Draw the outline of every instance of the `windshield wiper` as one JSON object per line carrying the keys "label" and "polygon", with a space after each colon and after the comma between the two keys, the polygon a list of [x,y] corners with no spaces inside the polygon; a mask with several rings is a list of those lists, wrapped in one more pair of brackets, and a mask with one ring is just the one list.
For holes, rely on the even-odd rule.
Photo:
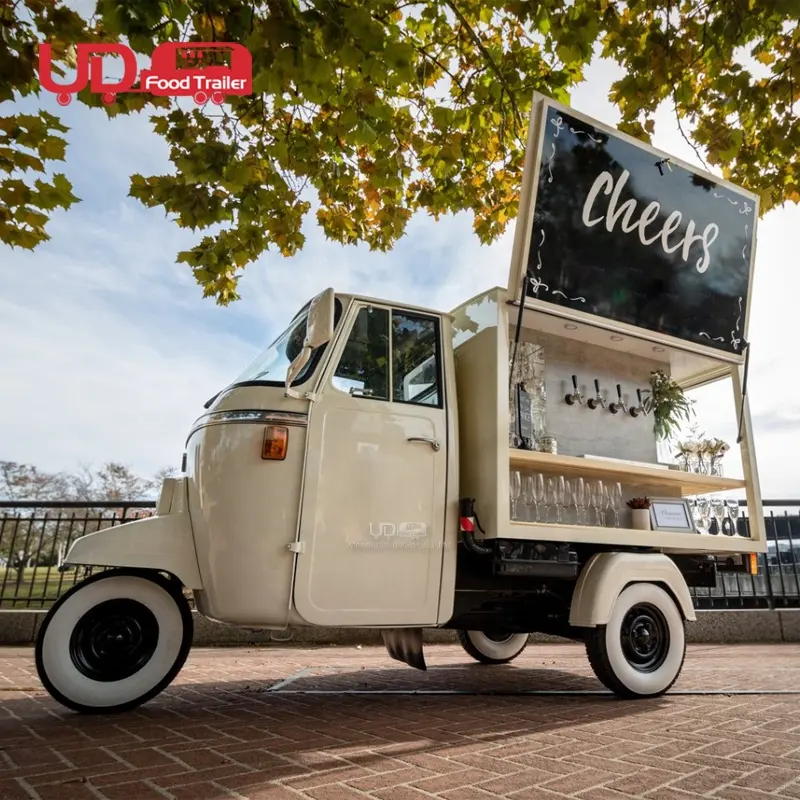
{"label": "windshield wiper", "polygon": [[204,406],[205,409],[208,409],[213,402],[217,399],[222,392],[224,390],[220,390],[205,403]]}

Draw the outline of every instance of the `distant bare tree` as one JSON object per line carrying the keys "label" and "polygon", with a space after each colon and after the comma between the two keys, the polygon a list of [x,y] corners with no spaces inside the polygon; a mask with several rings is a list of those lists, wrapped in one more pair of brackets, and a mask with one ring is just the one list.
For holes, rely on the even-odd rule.
{"label": "distant bare tree", "polygon": [[[73,471],[45,472],[33,465],[0,460],[0,500],[44,502],[83,502],[88,506],[78,511],[64,507],[41,510],[8,509],[10,513],[0,513],[0,573],[4,562],[7,568],[17,570],[20,580],[24,566],[34,566],[33,560],[42,567],[57,559],[59,549],[67,545],[70,539],[135,517],[150,515],[150,510],[126,508],[126,502],[156,498],[164,478],[174,476],[175,468],[162,468],[151,479],[137,475],[129,466],[116,462],[107,462],[97,469],[82,463]],[[92,502],[120,502],[117,508],[91,508]]]}

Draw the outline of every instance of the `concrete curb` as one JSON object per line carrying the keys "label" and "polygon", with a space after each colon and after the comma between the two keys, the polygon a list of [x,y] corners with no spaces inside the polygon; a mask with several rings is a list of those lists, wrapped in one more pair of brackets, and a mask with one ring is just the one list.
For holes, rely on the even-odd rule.
{"label": "concrete curb", "polygon": [[[800,642],[800,610],[764,611],[733,610],[729,611],[697,611],[697,622],[687,624],[687,636],[689,642],[715,644],[789,642]],[[194,646],[277,646],[383,644],[379,630],[355,628],[290,628],[284,631],[263,631],[238,628],[213,622],[194,612],[195,629]],[[31,645],[34,641],[46,612],[34,610],[2,610],[0,614],[0,645]],[[425,631],[425,641],[431,643],[456,643],[454,630],[430,629]],[[533,633],[531,642],[553,643],[567,640]]]}

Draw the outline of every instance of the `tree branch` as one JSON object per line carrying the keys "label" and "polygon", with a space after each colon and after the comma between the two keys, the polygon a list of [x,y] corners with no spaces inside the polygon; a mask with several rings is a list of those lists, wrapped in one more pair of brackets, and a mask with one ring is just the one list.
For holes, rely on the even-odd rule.
{"label": "tree branch", "polygon": [[450,7],[453,12],[467,31],[470,37],[476,45],[509,96],[510,101],[518,124],[522,126],[522,118],[520,113],[514,96],[505,77],[484,45],[475,31],[455,4],[454,0],[445,0],[446,4]]}

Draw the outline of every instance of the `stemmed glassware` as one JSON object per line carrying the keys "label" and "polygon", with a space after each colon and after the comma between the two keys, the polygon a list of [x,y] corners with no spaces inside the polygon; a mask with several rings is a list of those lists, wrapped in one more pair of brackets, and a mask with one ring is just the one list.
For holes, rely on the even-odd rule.
{"label": "stemmed glassware", "polygon": [[709,495],[702,495],[697,498],[696,506],[700,529],[702,533],[708,533],[710,528],[711,501]]}
{"label": "stemmed glassware", "polygon": [[[549,512],[549,507],[555,507],[557,503],[556,494],[556,483],[554,478],[551,477],[547,479],[546,486],[545,503]],[[548,512],[548,521],[550,515]]]}
{"label": "stemmed glassware", "polygon": [[616,482],[612,487],[609,493],[610,495],[610,501],[613,517],[613,521],[614,527],[619,527],[619,512],[622,502],[622,483]]}
{"label": "stemmed glassware", "polygon": [[531,507],[535,502],[534,483],[535,485],[535,476],[530,473],[526,473],[523,480],[523,496],[526,509],[526,521],[531,521],[532,511]]}
{"label": "stemmed glassware", "polygon": [[511,474],[510,486],[511,504],[511,513],[512,519],[519,519],[518,510],[518,502],[521,494],[522,486],[522,482],[521,475],[519,470],[514,470]]}
{"label": "stemmed glassware", "polygon": [[562,508],[564,505],[566,490],[566,484],[564,476],[558,476],[555,480],[555,490],[556,512],[556,522],[560,525],[563,521],[563,517]]}
{"label": "stemmed glassware", "polygon": [[591,484],[591,504],[595,511],[596,523],[599,526],[603,526],[603,521],[601,509],[604,501],[604,486],[602,480],[597,480]]}
{"label": "stemmed glassware", "polygon": [[536,521],[541,522],[541,506],[545,499],[545,489],[544,478],[541,473],[537,473],[534,477],[534,483],[533,488],[534,496],[534,500],[536,504]]}
{"label": "stemmed glassware", "polygon": [[585,524],[585,512],[584,508],[586,503],[586,486],[583,478],[578,476],[572,483],[573,498],[576,510],[576,524]]}
{"label": "stemmed glassware", "polygon": [[731,535],[735,535],[738,534],[738,527],[737,522],[740,509],[738,500],[732,499],[728,499],[726,502],[728,512],[731,522]]}
{"label": "stemmed glassware", "polygon": [[723,534],[723,525],[725,518],[726,506],[725,502],[722,498],[714,497],[711,501],[711,508],[714,517],[717,523],[717,534]]}
{"label": "stemmed glassware", "polygon": [[575,508],[575,518],[576,524],[580,524],[579,497],[579,487],[578,483],[580,479],[568,480],[566,486],[566,505]]}

